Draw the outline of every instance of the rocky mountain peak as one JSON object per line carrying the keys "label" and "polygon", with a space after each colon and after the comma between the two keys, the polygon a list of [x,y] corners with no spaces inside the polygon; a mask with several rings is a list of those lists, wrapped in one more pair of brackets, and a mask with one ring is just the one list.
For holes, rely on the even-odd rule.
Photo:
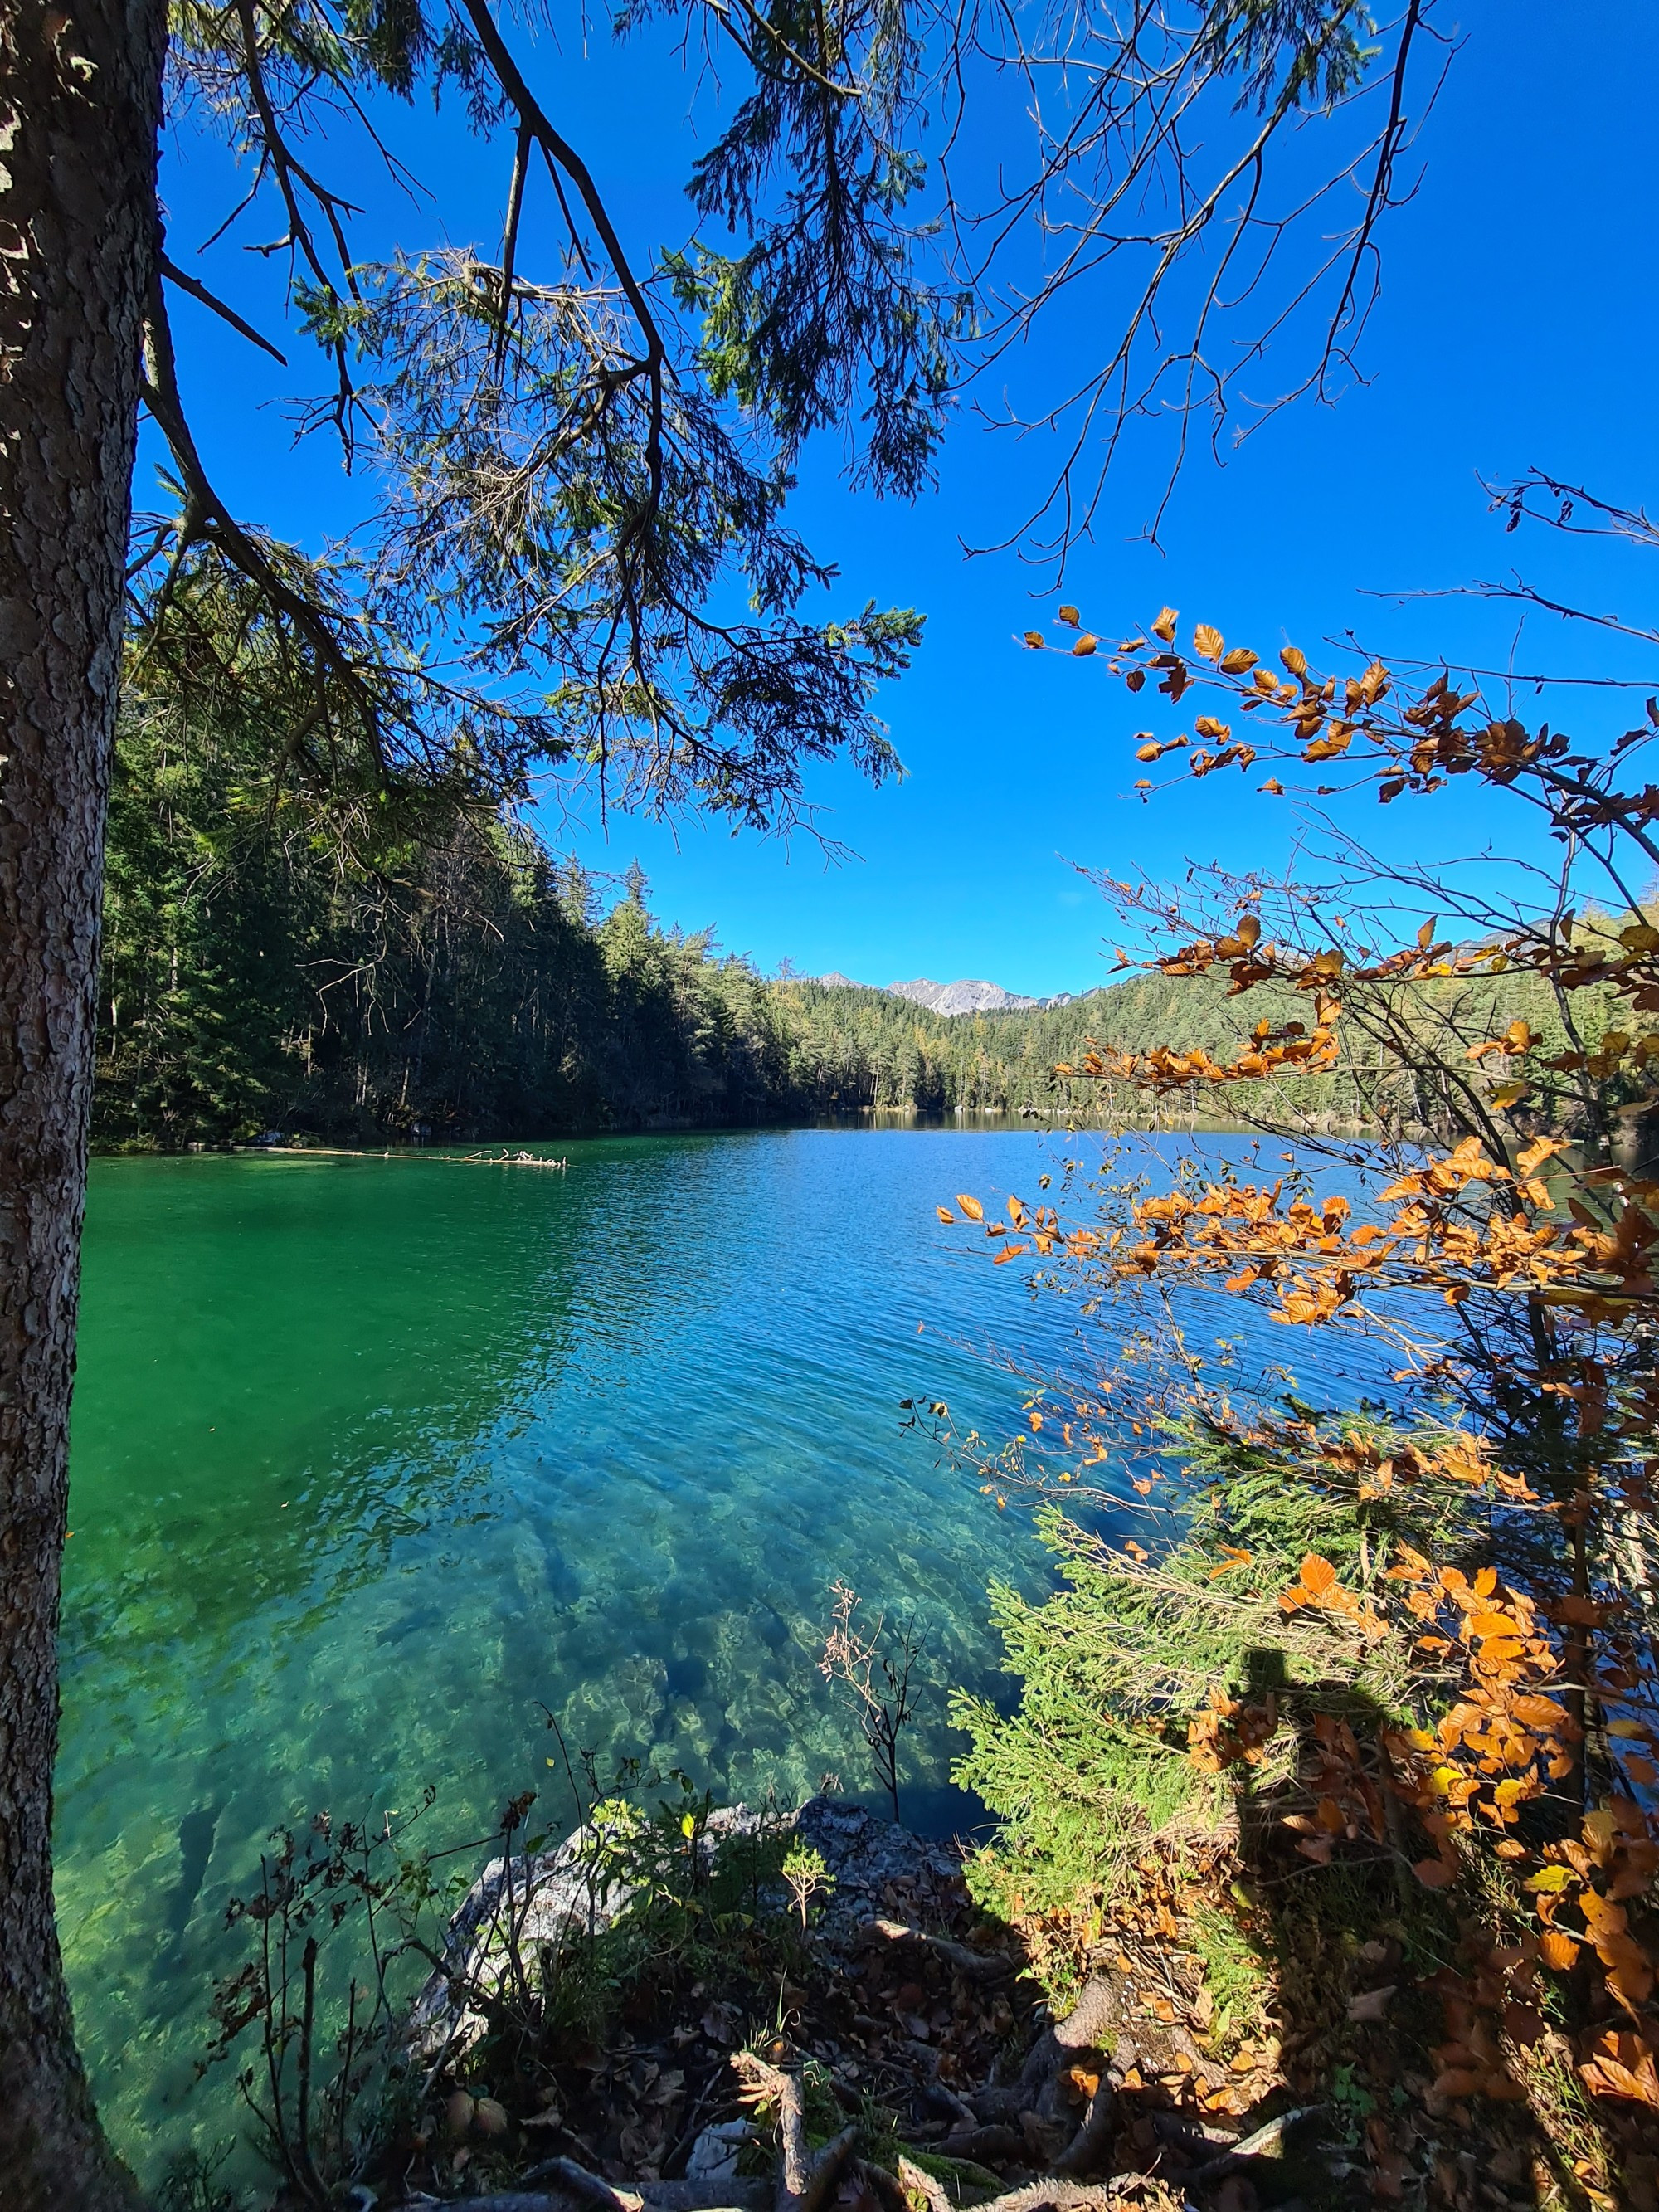
{"label": "rocky mountain peak", "polygon": [[1041,998],[1015,994],[987,979],[964,979],[944,984],[925,978],[895,981],[885,987],[861,986],[839,971],[832,971],[816,979],[824,987],[859,988],[877,988],[947,1017],[990,1012],[1029,1010],[1066,1004],[1077,994],[1064,992]]}

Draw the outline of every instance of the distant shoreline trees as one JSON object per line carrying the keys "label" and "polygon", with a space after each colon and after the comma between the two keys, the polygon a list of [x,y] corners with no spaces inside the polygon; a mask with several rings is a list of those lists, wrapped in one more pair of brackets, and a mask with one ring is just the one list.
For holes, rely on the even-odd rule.
{"label": "distant shoreline trees", "polygon": [[[230,721],[148,714],[131,700],[118,732],[108,842],[92,1137],[103,1149],[165,1150],[248,1139],[270,1128],[350,1143],[547,1135],[586,1130],[735,1126],[867,1111],[1086,1120],[1145,1118],[1143,1093],[1085,1073],[1093,1052],[1145,1054],[1176,1046],[1229,1060],[1243,1048],[1251,1022],[1218,982],[1203,978],[1137,975],[1060,1006],[948,1017],[878,989],[763,976],[746,960],[720,955],[711,933],[665,928],[651,915],[647,882],[635,867],[607,907],[600,884],[502,812],[456,809],[364,859],[295,799],[272,805],[258,783],[262,740]],[[1232,1088],[1236,1110],[1316,1131],[1372,1122],[1383,1111],[1426,1129],[1437,1126],[1435,1100],[1358,1048],[1322,1072]],[[1534,981],[1516,976],[1430,987],[1418,1018],[1445,1032],[1484,1036],[1518,1018],[1544,1040],[1555,1015]],[[1575,993],[1576,1025],[1599,1037],[1614,1018],[1607,991]],[[1165,1098],[1164,1117],[1188,1118],[1200,1087]],[[1540,1108],[1553,1127],[1564,1101]]]}

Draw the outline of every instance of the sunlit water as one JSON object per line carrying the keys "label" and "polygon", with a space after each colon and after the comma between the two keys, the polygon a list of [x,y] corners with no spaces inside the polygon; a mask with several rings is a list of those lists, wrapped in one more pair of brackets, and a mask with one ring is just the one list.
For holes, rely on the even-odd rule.
{"label": "sunlit water", "polygon": [[903,1428],[899,1401],[924,1391],[994,1434],[1014,1425],[1021,1385],[969,1347],[1020,1343],[1047,1364],[1073,1350],[1074,1316],[938,1226],[933,1206],[959,1189],[1031,1194],[1046,1140],[1030,1133],[979,1130],[768,1133],[571,1141],[567,1173],[461,1165],[433,1158],[225,1158],[96,1163],[89,1205],[63,1640],[65,1715],[57,1808],[58,1898],[81,2034],[106,2118],[126,2153],[149,2171],[170,2142],[234,2124],[225,2094],[190,2090],[211,1976],[233,1958],[223,1914],[276,1822],[404,1806],[433,1782],[446,1834],[477,1835],[514,1790],[547,1781],[544,1701],[580,1746],[684,1768],[721,1796],[803,1797],[828,1770],[865,1793],[872,1780],[854,1728],[814,1667],[836,1576],[927,1626],[927,1691],[908,1755],[908,1816],[935,1829],[967,1824],[976,1808],[949,1789],[948,1685],[998,1686],[984,1591],[997,1575],[1040,1589],[1047,1567],[1029,1531]]}

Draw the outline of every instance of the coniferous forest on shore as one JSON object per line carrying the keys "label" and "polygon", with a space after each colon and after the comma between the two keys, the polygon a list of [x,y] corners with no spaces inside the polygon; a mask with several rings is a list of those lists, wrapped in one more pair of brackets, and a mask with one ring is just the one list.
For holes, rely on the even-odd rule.
{"label": "coniferous forest on shore", "polygon": [[94,1134],[100,1145],[150,1150],[248,1139],[270,1128],[358,1141],[745,1123],[880,1108],[927,1114],[1049,1109],[1055,1063],[1083,1050],[1098,996],[1036,1012],[946,1018],[882,991],[765,978],[744,958],[721,954],[711,931],[689,934],[656,921],[637,867],[605,886],[505,813],[454,811],[370,858],[297,810],[273,806],[230,733],[131,715],[119,737],[107,856]]}
{"label": "coniferous forest on shore", "polygon": [[[107,850],[94,1139],[104,1149],[164,1151],[249,1140],[268,1132],[354,1143],[551,1136],[568,1132],[744,1125],[870,1112],[1066,1118],[1102,1111],[1101,1085],[1055,1073],[1095,1047],[1136,1054],[1174,1043],[1231,1059],[1272,993],[1241,1003],[1212,977],[1134,975],[1053,1006],[946,1017],[884,990],[763,976],[746,958],[721,952],[713,928],[690,933],[656,921],[637,866],[605,884],[507,811],[454,807],[418,821],[399,842],[342,836],[326,817],[270,797],[257,739],[222,725],[133,709],[118,737]],[[1234,1086],[1241,1109],[1291,1106],[1312,1125],[1365,1126],[1411,1082],[1391,1055],[1385,1073],[1352,1044],[1340,1069],[1277,1086]],[[1448,1030],[1484,1036],[1493,1020],[1526,1017],[1540,1040],[1561,1026],[1550,994],[1520,976],[1447,986],[1437,1010]],[[1578,993],[1577,1026],[1598,1036],[1613,1018],[1595,989]],[[1416,1118],[1435,1123],[1431,1084]],[[1127,1085],[1118,1105],[1132,1118],[1139,1103]]]}

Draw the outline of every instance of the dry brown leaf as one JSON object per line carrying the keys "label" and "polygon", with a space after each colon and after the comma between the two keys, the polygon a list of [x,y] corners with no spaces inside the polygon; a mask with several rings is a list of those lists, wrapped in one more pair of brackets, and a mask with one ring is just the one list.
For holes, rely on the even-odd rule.
{"label": "dry brown leaf", "polygon": [[1347,2008],[1347,2018],[1352,2022],[1379,2022],[1384,2019],[1389,2005],[1396,1991],[1396,1985],[1387,1986],[1358,1994],[1350,1999]]}

